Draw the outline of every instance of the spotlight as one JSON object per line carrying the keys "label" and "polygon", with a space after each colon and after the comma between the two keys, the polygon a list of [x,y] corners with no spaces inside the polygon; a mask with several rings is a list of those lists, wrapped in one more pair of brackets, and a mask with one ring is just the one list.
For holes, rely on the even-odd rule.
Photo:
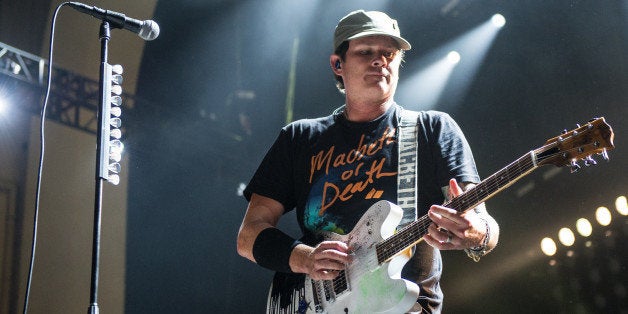
{"label": "spotlight", "polygon": [[601,225],[603,226],[607,226],[611,223],[612,217],[611,218],[611,213],[608,208],[604,207],[598,207],[595,214],[597,222]]}
{"label": "spotlight", "polygon": [[587,237],[591,235],[592,233],[592,226],[590,222],[585,218],[581,218],[577,220],[576,225],[576,229],[581,236]]}
{"label": "spotlight", "polygon": [[22,70],[21,65],[13,61],[11,61],[9,65],[11,69],[11,73],[15,74],[13,75],[18,75]]}
{"label": "spotlight", "polygon": [[246,184],[242,182],[238,184],[237,190],[236,192],[238,196],[242,196],[244,195],[243,193],[246,188]]}
{"label": "spotlight", "polygon": [[548,256],[552,256],[556,253],[557,249],[556,243],[555,243],[553,239],[547,237],[541,240],[541,249],[544,254]]}
{"label": "spotlight", "polygon": [[561,228],[558,233],[559,241],[565,246],[571,246],[573,245],[575,241],[575,237],[573,232],[568,228]]}
{"label": "spotlight", "polygon": [[447,56],[447,60],[452,64],[454,65],[460,62],[461,57],[460,54],[456,51],[450,51]]}
{"label": "spotlight", "polygon": [[627,199],[625,196],[621,196],[617,198],[615,202],[616,209],[618,212],[620,214],[624,216],[628,215],[628,204]]}
{"label": "spotlight", "polygon": [[501,28],[505,25],[506,21],[504,16],[500,14],[496,14],[492,16],[491,21],[493,25],[497,28]]}

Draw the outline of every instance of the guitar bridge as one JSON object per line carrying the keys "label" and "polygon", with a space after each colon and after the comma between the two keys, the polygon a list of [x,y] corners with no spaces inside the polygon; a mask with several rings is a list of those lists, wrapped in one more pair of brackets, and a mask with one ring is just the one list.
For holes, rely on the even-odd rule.
{"label": "guitar bridge", "polygon": [[337,297],[347,291],[348,291],[348,285],[345,271],[340,271],[339,275],[335,279],[331,280],[311,280],[311,284],[313,288],[313,296],[315,307],[315,312],[319,313],[323,311],[321,303],[334,303]]}

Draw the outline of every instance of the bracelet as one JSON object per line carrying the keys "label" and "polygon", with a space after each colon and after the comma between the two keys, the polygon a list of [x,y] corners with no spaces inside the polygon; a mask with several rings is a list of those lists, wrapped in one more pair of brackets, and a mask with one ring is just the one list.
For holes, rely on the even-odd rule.
{"label": "bracelet", "polygon": [[481,218],[483,222],[484,221],[486,228],[486,234],[483,241],[481,245],[470,248],[464,250],[467,254],[467,256],[471,258],[474,262],[479,262],[480,258],[485,255],[487,254],[488,244],[490,240],[490,226],[487,220],[483,218]]}
{"label": "bracelet", "polygon": [[290,256],[294,247],[303,242],[298,241],[276,228],[272,227],[262,230],[257,236],[253,245],[252,252],[254,258],[257,264],[268,269],[279,272],[292,273],[289,263]]}

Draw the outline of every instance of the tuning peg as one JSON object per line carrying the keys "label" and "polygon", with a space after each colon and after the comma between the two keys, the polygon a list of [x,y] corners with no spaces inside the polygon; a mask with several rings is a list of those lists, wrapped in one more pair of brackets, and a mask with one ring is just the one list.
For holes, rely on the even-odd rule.
{"label": "tuning peg", "polygon": [[587,156],[584,160],[584,162],[585,166],[596,165],[597,163],[591,156]]}
{"label": "tuning peg", "polygon": [[599,153],[605,161],[609,161],[609,158],[608,153],[606,149],[607,148],[603,148],[602,152],[600,153]]}
{"label": "tuning peg", "polygon": [[572,160],[571,163],[571,173],[577,172],[577,171],[581,169],[581,167],[577,162],[576,160]]}

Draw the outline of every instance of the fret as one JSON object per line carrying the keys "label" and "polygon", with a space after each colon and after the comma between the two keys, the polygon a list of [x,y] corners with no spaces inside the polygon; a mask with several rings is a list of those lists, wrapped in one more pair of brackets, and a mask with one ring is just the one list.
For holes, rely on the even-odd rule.
{"label": "fret", "polygon": [[[443,206],[454,209],[459,212],[463,212],[476,207],[496,193],[509,186],[522,177],[537,167],[535,151],[531,151],[495,173],[461,195],[443,204]],[[376,253],[380,264],[385,262],[397,254],[418,242],[426,234],[431,221],[426,214],[417,220],[409,224],[394,235],[382,241],[376,245]]]}
{"label": "fret", "polygon": [[459,197],[455,198],[449,202],[444,204],[444,206],[452,208],[460,212],[473,208],[481,203],[497,192],[507,187],[536,167],[534,160],[534,153],[530,152],[494,174],[487,178],[472,189],[467,191]]}

